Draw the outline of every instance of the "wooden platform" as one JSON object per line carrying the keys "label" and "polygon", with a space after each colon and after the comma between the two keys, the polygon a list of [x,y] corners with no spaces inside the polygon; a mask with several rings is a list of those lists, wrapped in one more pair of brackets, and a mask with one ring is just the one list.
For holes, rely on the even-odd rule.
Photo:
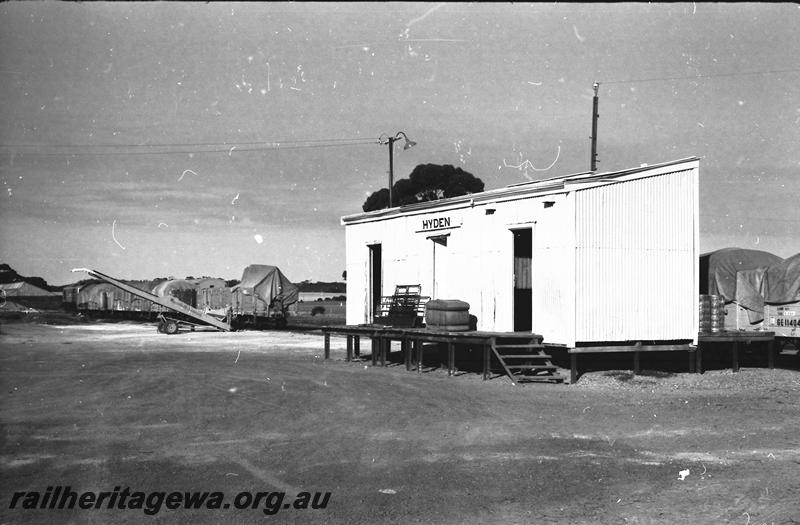
{"label": "wooden platform", "polygon": [[[447,344],[448,375],[452,376],[455,372],[456,350],[457,345],[471,345],[483,347],[483,380],[491,378],[491,363],[493,354],[513,383],[525,381],[563,381],[562,377],[556,373],[556,369],[549,360],[550,356],[543,353],[542,336],[534,333],[509,332],[461,331],[455,332],[438,330],[427,328],[410,328],[390,327],[379,325],[348,325],[344,326],[326,326],[321,329],[324,335],[324,355],[327,360],[330,356],[330,335],[347,336],[347,361],[360,356],[360,339],[367,336],[371,341],[371,356],[373,365],[385,366],[390,346],[392,341],[399,341],[407,371],[416,368],[418,373],[422,371],[423,363],[424,342]],[[503,353],[512,350],[513,354]]]}
{"label": "wooden platform", "polygon": [[[481,346],[483,351],[483,380],[491,378],[491,362],[493,354],[512,381],[562,381],[545,350],[559,345],[547,345],[539,334],[516,332],[491,332],[475,331],[453,332],[421,328],[403,328],[378,325],[323,326],[325,360],[330,358],[330,335],[347,336],[347,361],[360,356],[360,341],[362,337],[369,337],[372,346],[371,357],[373,365],[386,366],[387,357],[392,341],[399,341],[407,370],[422,371],[424,342],[447,344],[448,375],[455,375],[456,345],[472,345]],[[699,333],[697,346],[690,344],[644,344],[638,341],[628,345],[586,346],[572,348],[560,347],[570,354],[570,382],[575,383],[579,377],[578,354],[616,353],[633,353],[633,373],[640,374],[640,352],[667,352],[682,351],[688,353],[688,369],[690,373],[703,373],[703,353],[713,350],[708,345],[715,343],[730,343],[731,367],[734,372],[739,372],[739,354],[742,345],[757,342],[767,342],[767,364],[770,369],[774,368],[776,352],[774,332],[735,332]],[[503,354],[503,350],[513,351],[514,347],[523,350],[512,354]]]}
{"label": "wooden platform", "polygon": [[769,369],[773,369],[776,355],[775,336],[775,332],[752,332],[730,331],[722,331],[724,332],[704,333],[700,333],[698,337],[698,346],[696,354],[696,369],[698,373],[702,373],[702,356],[704,348],[708,349],[707,345],[710,343],[731,343],[730,347],[733,372],[738,372],[739,368],[739,353],[742,344],[748,345],[754,342],[767,342],[767,361]]}
{"label": "wooden platform", "polygon": [[690,373],[703,373],[702,359],[703,351],[709,351],[708,343],[731,343],[732,370],[737,373],[739,369],[739,352],[742,344],[750,344],[754,342],[768,342],[767,355],[768,365],[770,369],[774,368],[775,354],[775,336],[773,332],[731,332],[698,333],[698,345],[684,344],[650,344],[646,345],[639,342],[630,345],[612,346],[586,346],[567,349],[570,355],[571,375],[571,384],[578,380],[578,365],[577,360],[578,354],[617,353],[633,353],[633,370],[636,375],[640,372],[640,352],[687,351],[689,356],[688,367]]}

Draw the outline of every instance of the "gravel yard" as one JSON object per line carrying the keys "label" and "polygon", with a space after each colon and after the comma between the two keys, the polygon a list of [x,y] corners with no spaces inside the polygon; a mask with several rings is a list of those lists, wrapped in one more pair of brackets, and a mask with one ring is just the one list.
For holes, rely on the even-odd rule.
{"label": "gravel yard", "polygon": [[[149,324],[85,322],[40,319],[36,322],[3,322],[0,336],[3,442],[0,465],[3,523],[137,523],[143,521],[209,523],[414,523],[796,523],[800,521],[800,376],[795,355],[780,355],[774,370],[746,366],[737,374],[719,366],[700,375],[676,372],[609,370],[584,373],[575,385],[512,385],[503,377],[484,382],[477,372],[448,377],[445,369],[413,374],[400,365],[373,368],[368,362],[344,362],[344,339],[332,338],[332,360],[322,360],[322,335],[296,332],[198,332],[166,337]],[[9,506],[14,493],[45,492],[48,486],[69,486],[76,491],[113,491],[116,486],[145,492],[220,491],[228,502],[241,492],[332,493],[325,509],[282,508],[267,516],[263,500],[258,508],[160,508],[153,518],[139,509],[29,509]]]}

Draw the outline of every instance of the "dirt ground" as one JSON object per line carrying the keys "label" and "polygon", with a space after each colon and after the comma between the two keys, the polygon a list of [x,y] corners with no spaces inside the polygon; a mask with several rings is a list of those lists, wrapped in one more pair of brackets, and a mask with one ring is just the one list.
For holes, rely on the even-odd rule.
{"label": "dirt ground", "polygon": [[[398,364],[372,368],[369,361],[345,363],[344,339],[332,338],[332,360],[323,360],[321,335],[295,332],[210,332],[161,335],[150,324],[48,321],[3,321],[0,327],[0,372],[2,437],[0,511],[1,523],[349,523],[696,523],[779,524],[800,523],[800,377],[796,355],[780,355],[774,370],[745,366],[737,375],[720,366],[701,375],[682,372],[648,372],[635,376],[624,370],[587,371],[576,384],[530,384],[515,387],[503,376],[484,382],[476,371],[450,377],[440,368],[417,374]],[[239,492],[286,492],[288,501],[302,491],[332,493],[326,509],[283,508],[272,516],[259,509],[162,509],[152,517],[136,509],[53,510],[9,508],[14,492],[41,491],[60,484],[76,491],[113,491],[115,486],[143,492],[221,491],[228,502]]]}

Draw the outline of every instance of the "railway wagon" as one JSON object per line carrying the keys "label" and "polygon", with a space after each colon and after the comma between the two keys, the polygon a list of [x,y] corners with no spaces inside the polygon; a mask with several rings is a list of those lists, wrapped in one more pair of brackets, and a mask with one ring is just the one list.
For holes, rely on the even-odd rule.
{"label": "railway wagon", "polygon": [[780,347],[789,344],[800,348],[800,252],[790,257],[770,265],[751,270],[737,272],[736,290],[735,291],[736,321],[739,328],[752,331],[766,331],[773,332]]}
{"label": "railway wagon", "polygon": [[81,286],[75,285],[73,286],[67,286],[62,289],[62,306],[64,310],[70,311],[74,311],[77,309],[77,305],[78,293]]}
{"label": "railway wagon", "polygon": [[101,315],[106,314],[110,315],[113,311],[123,311],[127,309],[124,298],[117,288],[108,283],[100,282],[95,283],[90,283],[82,286],[76,295],[76,307],[78,311]]}
{"label": "railway wagon", "polygon": [[[171,279],[158,284],[150,291],[155,295],[162,297],[173,296],[189,306],[197,307],[197,287],[196,283],[189,280],[181,279]],[[162,313],[169,310],[163,306],[152,302],[152,311]]]}
{"label": "railway wagon", "polygon": [[195,280],[196,290],[196,300],[198,308],[206,308],[216,310],[230,307],[231,301],[231,290],[227,285],[225,280],[217,278],[205,278]]}
{"label": "railway wagon", "polygon": [[231,318],[233,326],[237,328],[246,327],[262,328],[267,327],[275,327],[282,328],[286,326],[289,307],[297,302],[299,298],[299,288],[288,280],[282,272],[275,266],[263,265],[249,265],[244,271],[241,283],[231,288]]}
{"label": "railway wagon", "polygon": [[221,288],[202,288],[197,290],[196,300],[198,308],[221,309],[231,307],[232,297],[230,287],[223,287]]}
{"label": "railway wagon", "polygon": [[[97,317],[134,318],[156,318],[151,302],[136,296],[109,283],[100,281],[67,287],[63,290],[62,297],[64,310],[82,312]],[[144,291],[149,291],[162,280],[154,281],[124,281],[129,285]]]}
{"label": "railway wagon", "polygon": [[[128,310],[132,315],[132,317],[154,319],[153,308],[153,303],[146,299],[134,295],[127,292],[123,292],[131,296],[128,305]],[[150,291],[161,283],[163,279],[152,280],[126,281],[126,283],[142,291]]]}
{"label": "railway wagon", "polygon": [[64,306],[98,317],[109,317],[161,319],[166,319],[189,327],[199,319],[207,324],[208,315],[226,319],[225,324],[214,320],[214,326],[228,330],[232,328],[285,328],[291,307],[298,301],[299,288],[289,281],[276,266],[252,265],[245,269],[241,283],[233,287],[228,287],[223,279],[214,278],[157,280],[153,281],[120,281],[94,270],[78,269],[73,271],[85,271],[104,280],[73,286],[63,294]]}
{"label": "railway wagon", "polygon": [[[66,287],[62,292],[62,302],[64,310],[90,313],[94,316],[102,317],[106,316],[155,319],[159,314],[170,310],[165,307],[121,289],[109,283],[101,281]],[[120,282],[161,297],[166,296],[175,297],[188,305],[202,309],[218,310],[230,308],[231,302],[231,290],[222,279],[207,279],[194,282],[190,280],[170,280],[159,279],[150,281],[138,280]],[[259,315],[265,313],[259,310]]]}

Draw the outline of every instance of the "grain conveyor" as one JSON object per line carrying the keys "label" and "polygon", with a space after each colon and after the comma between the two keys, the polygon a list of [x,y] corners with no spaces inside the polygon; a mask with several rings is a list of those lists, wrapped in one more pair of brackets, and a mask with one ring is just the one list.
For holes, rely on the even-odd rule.
{"label": "grain conveyor", "polygon": [[232,331],[230,324],[215,316],[187,304],[172,296],[159,296],[139,289],[95,270],[84,268],[76,268],[71,272],[83,272],[109,283],[131,294],[159,305],[197,321],[197,323],[164,316],[158,330],[170,334],[176,333],[181,325],[195,326],[201,324],[212,326],[222,331]]}

